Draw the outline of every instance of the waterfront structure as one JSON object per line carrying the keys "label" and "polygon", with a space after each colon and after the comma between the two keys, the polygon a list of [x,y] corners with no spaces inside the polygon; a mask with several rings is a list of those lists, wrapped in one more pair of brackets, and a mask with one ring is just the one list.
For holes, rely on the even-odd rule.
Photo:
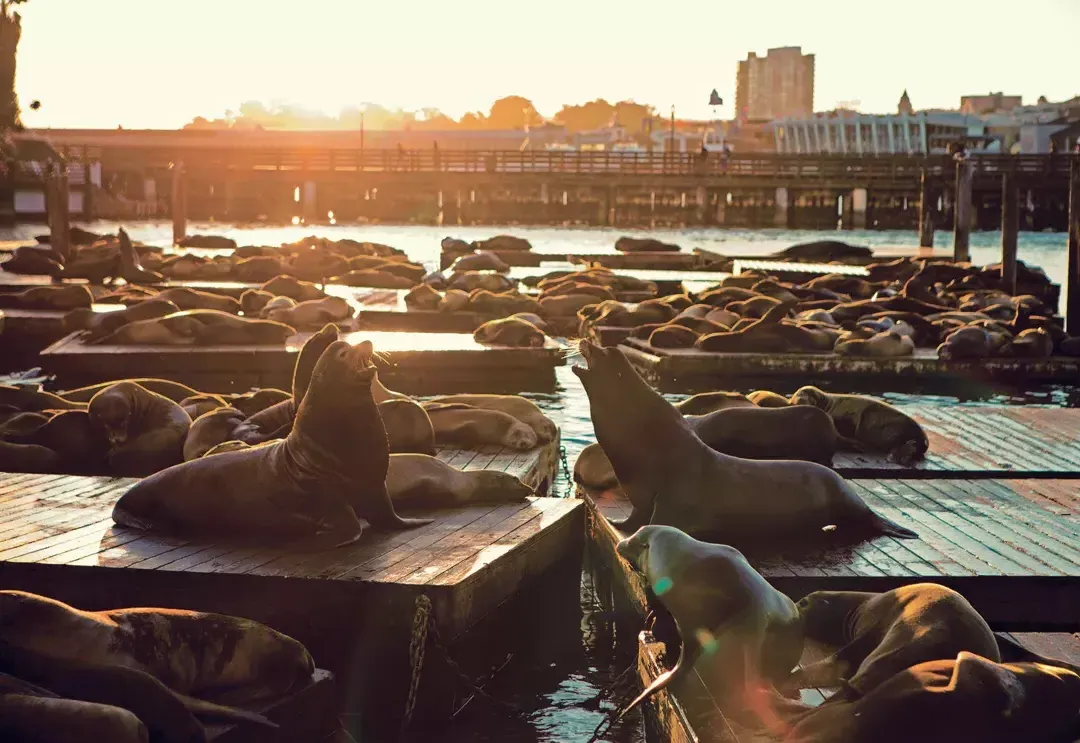
{"label": "waterfront structure", "polygon": [[742,121],[766,120],[787,117],[808,116],[813,110],[815,56],[811,54],[804,55],[800,47],[783,47],[768,50],[764,57],[758,57],[756,53],[750,52],[747,59],[738,63],[736,93],[736,119]]}
{"label": "waterfront structure", "polygon": [[949,142],[983,140],[974,149],[987,152],[1001,152],[1000,139],[988,131],[981,118],[955,112],[933,111],[881,115],[842,111],[835,111],[802,117],[788,117],[775,120],[771,125],[777,152],[789,154],[842,154],[846,155],[943,154]]}
{"label": "waterfront structure", "polygon": [[960,113],[978,115],[984,115],[998,113],[1009,113],[1022,105],[1022,97],[1018,95],[1005,95],[999,92],[982,95],[961,96]]}

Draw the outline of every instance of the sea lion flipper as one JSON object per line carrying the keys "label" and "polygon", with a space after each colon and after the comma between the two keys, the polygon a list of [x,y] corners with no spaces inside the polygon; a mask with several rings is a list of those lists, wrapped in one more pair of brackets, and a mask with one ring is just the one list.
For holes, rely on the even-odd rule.
{"label": "sea lion flipper", "polygon": [[912,530],[902,526],[871,509],[870,512],[872,515],[871,524],[877,532],[883,535],[908,539],[919,539],[918,533]]}
{"label": "sea lion flipper", "polygon": [[680,629],[679,635],[684,637],[679,657],[672,669],[659,675],[650,685],[621,711],[613,722],[617,722],[637,706],[657,692],[665,688],[682,677],[687,675],[693,670],[694,660],[700,651],[701,647],[694,635],[684,636]]}
{"label": "sea lion flipper", "polygon": [[196,716],[203,719],[233,722],[247,722],[277,729],[280,726],[259,713],[219,704],[181,694],[174,691],[174,695],[181,701],[186,709]]}

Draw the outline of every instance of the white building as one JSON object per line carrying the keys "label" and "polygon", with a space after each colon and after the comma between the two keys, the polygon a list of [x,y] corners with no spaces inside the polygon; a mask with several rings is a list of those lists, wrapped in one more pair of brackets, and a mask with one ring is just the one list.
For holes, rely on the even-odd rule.
{"label": "white building", "polygon": [[956,112],[926,111],[913,114],[873,115],[844,111],[812,115],[804,118],[784,118],[773,121],[770,125],[774,134],[777,152],[791,154],[849,154],[853,155],[922,154],[944,153],[948,141],[971,138],[984,138],[986,142],[982,151],[1000,151],[1000,143],[994,135],[988,132],[981,118]]}

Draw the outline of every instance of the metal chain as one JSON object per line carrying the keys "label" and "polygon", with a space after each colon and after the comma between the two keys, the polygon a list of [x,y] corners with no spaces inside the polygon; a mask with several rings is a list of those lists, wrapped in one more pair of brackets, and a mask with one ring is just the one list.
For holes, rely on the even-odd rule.
{"label": "metal chain", "polygon": [[610,729],[621,712],[626,702],[628,702],[637,691],[635,683],[628,685],[631,695],[624,692],[616,699],[615,690],[629,678],[634,678],[631,674],[637,667],[636,659],[625,669],[606,688],[602,690],[593,698],[598,701],[602,700],[606,697],[611,697],[614,703],[620,698],[624,699],[622,703],[616,703],[610,713],[604,717],[594,730],[592,735],[587,743],[594,743]]}
{"label": "metal chain", "polygon": [[411,676],[404,716],[401,727],[402,731],[407,727],[411,719],[416,702],[418,689],[425,653],[432,606],[430,598],[426,594],[422,594],[416,598],[415,611],[409,650],[411,670]]}
{"label": "metal chain", "polygon": [[568,465],[566,446],[560,446],[559,453],[561,464],[561,469],[566,482],[567,493],[567,497],[572,497],[574,493],[574,485],[572,475]]}
{"label": "metal chain", "polygon": [[442,642],[436,624],[432,620],[431,625],[431,634],[434,647],[439,650],[442,657],[450,668],[458,677],[461,682],[475,695],[504,708],[512,709],[512,705],[491,696],[470,677],[464,671],[450,655],[447,649]]}

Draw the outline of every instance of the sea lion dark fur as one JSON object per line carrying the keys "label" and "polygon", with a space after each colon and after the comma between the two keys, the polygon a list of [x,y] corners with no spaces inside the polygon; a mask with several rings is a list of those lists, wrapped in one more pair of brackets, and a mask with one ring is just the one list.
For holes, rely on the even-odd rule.
{"label": "sea lion dark fur", "polygon": [[792,307],[794,303],[776,303],[759,320],[755,320],[744,328],[725,333],[717,333],[700,336],[695,346],[703,351],[733,353],[786,353],[813,352],[820,349],[813,332],[798,326],[781,323]]}
{"label": "sea lion dark fur", "polygon": [[952,589],[932,583],[917,583],[882,593],[832,591],[817,591],[806,596],[797,604],[807,638],[836,649],[833,655],[801,668],[792,675],[788,685],[796,688],[844,686],[842,697],[850,699],[868,694],[899,672],[923,662],[953,657],[961,651],[970,651],[997,662],[1001,660],[997,639],[986,622],[964,597]]}
{"label": "sea lion dark fur", "polygon": [[832,420],[826,412],[814,407],[801,405],[778,408],[736,407],[717,411],[701,416],[693,416],[686,418],[696,436],[712,449],[736,457],[751,459],[775,459],[804,460],[830,466],[837,447],[837,434]]}
{"label": "sea lion dark fur", "polygon": [[103,431],[109,443],[108,459],[111,470],[117,475],[135,477],[146,476],[183,461],[183,446],[191,421],[190,416],[175,402],[131,382],[120,382],[98,392],[90,401],[88,408],[90,420]]}
{"label": "sea lion dark fur", "polygon": [[648,523],[674,525],[692,536],[701,535],[735,544],[788,534],[809,537],[832,525],[840,534],[855,537],[884,534],[912,539],[918,535],[872,511],[843,479],[827,467],[810,462],[780,460],[766,461],[740,459],[715,452],[697,437],[679,411],[642,380],[618,347],[602,348],[585,339],[578,347],[588,367],[573,367],[588,393],[596,438],[611,461],[622,486],[633,507],[632,515],[617,526],[629,531]]}
{"label": "sea lion dark fur", "polygon": [[830,415],[845,448],[887,455],[893,461],[909,467],[924,458],[929,448],[929,440],[925,431],[915,420],[898,409],[884,402],[865,396],[828,393],[812,386],[806,386],[795,392],[790,399],[793,406],[809,405],[820,408]]}
{"label": "sea lion dark fur", "polygon": [[363,518],[377,528],[410,528],[431,522],[424,519],[404,519],[397,515],[386,491],[385,480],[389,451],[386,434],[370,390],[376,372],[371,364],[372,346],[365,342],[354,347],[343,341],[333,341],[319,359],[289,435],[282,441],[186,462],[140,481],[118,500],[112,516],[119,525],[189,533],[221,533],[269,539],[275,534],[309,535],[328,532],[351,543],[359,539],[363,528],[357,517]]}
{"label": "sea lion dark fur", "polygon": [[240,411],[231,407],[222,407],[203,414],[192,421],[183,445],[183,462],[197,459],[216,446],[226,441],[237,440],[254,445],[266,440],[257,427],[246,422],[246,416]]}
{"label": "sea lion dark fur", "polygon": [[712,391],[714,392],[699,393],[673,405],[682,415],[704,415],[719,410],[737,407],[751,407],[755,404],[741,393],[722,391]]}
{"label": "sea lion dark fur", "polygon": [[429,399],[425,404],[461,404],[502,411],[511,415],[532,428],[537,434],[538,443],[545,444],[555,439],[559,433],[558,428],[534,402],[518,395],[476,394],[456,394]]}
{"label": "sea lion dark fur", "polygon": [[462,471],[432,456],[421,454],[395,454],[391,454],[387,478],[387,489],[396,508],[447,508],[489,503],[521,502],[536,493],[518,478],[508,473],[496,470],[476,470]]}
{"label": "sea lion dark fur", "polygon": [[60,406],[49,405],[50,409],[61,409],[65,407],[72,409],[84,409],[94,395],[118,382],[123,381],[134,383],[150,391],[164,396],[175,402],[179,402],[187,398],[200,395],[200,392],[180,383],[169,380],[153,378],[133,378],[100,383],[59,393]]}
{"label": "sea lion dark fur", "polygon": [[499,445],[518,450],[528,450],[536,447],[538,442],[537,435],[532,427],[522,422],[512,415],[501,410],[482,408],[461,404],[442,404],[428,403],[424,405],[434,430],[436,443],[467,448],[486,445]]}
{"label": "sea lion dark fur", "polygon": [[93,296],[88,288],[84,285],[68,285],[33,286],[22,291],[8,294],[0,294],[0,308],[4,308],[32,310],[62,310],[89,309],[93,302]]}
{"label": "sea lion dark fur", "polygon": [[391,454],[405,454],[409,453],[435,455],[435,432],[428,414],[420,404],[412,400],[400,399],[391,399],[378,404],[377,406],[387,434]]}

